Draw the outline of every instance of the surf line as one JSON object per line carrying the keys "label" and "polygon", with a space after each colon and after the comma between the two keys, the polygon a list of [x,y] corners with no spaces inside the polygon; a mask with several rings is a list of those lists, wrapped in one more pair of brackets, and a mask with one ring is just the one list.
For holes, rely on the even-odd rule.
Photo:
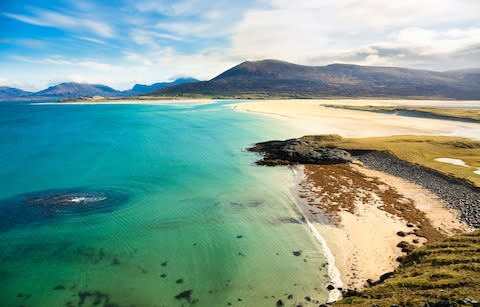
{"label": "surf line", "polygon": [[335,265],[335,259],[325,240],[324,239],[310,221],[304,211],[301,205],[302,200],[298,197],[296,189],[300,182],[304,180],[303,176],[299,174],[301,171],[298,166],[291,166],[289,167],[293,174],[295,179],[295,186],[291,188],[291,193],[294,199],[295,205],[301,215],[304,219],[308,230],[312,233],[313,237],[320,243],[324,255],[327,260],[327,273],[331,282],[335,289],[330,290],[328,299],[327,303],[331,303],[335,302],[340,299],[341,299],[342,295],[339,289],[343,287],[343,282],[342,282],[340,273],[338,269]]}

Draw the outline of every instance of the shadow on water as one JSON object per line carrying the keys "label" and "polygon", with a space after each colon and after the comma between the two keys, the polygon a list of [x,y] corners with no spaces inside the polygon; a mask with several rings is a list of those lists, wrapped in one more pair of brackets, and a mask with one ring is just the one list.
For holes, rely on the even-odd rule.
{"label": "shadow on water", "polygon": [[0,231],[7,231],[18,226],[33,225],[39,225],[63,219],[94,214],[105,213],[111,212],[120,206],[128,202],[129,197],[125,192],[113,189],[96,189],[84,187],[76,187],[78,188],[56,189],[52,189],[20,194],[14,196],[6,199],[0,200]]}

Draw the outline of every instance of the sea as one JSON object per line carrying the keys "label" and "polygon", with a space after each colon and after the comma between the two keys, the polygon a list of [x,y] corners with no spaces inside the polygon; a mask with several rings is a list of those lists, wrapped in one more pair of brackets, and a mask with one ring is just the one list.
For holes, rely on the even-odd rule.
{"label": "sea", "polygon": [[296,206],[292,190],[295,184],[292,170],[287,167],[267,167],[254,165],[259,155],[244,150],[256,142],[300,136],[278,119],[233,110],[232,104],[243,102],[223,100],[210,103],[138,104],[75,104],[7,102],[0,103],[0,306],[298,306],[317,306],[327,300],[328,264],[321,246],[304,222]]}

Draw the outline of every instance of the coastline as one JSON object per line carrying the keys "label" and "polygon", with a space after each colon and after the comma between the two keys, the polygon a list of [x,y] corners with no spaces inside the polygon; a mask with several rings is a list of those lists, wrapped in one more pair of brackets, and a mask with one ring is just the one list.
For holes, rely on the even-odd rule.
{"label": "coastline", "polygon": [[[419,224],[411,224],[411,219],[390,213],[385,208],[385,197],[374,193],[367,196],[368,200],[364,201],[355,200],[353,204],[353,210],[340,209],[334,212],[326,209],[329,205],[335,205],[335,201],[318,204],[318,200],[313,200],[312,195],[306,196],[305,192],[315,194],[313,198],[321,196],[326,191],[318,191],[324,183],[316,182],[307,176],[308,168],[315,168],[315,165],[295,166],[293,171],[297,184],[297,188],[292,190],[296,199],[296,203],[305,219],[308,228],[323,247],[324,253],[328,260],[328,272],[334,289],[330,291],[329,302],[337,301],[341,296],[341,290],[360,290],[369,284],[381,279],[381,276],[392,271],[400,265],[398,260],[407,254],[407,249],[414,249],[430,242],[456,234],[473,230],[469,226],[458,220],[458,214],[455,210],[445,207],[441,200],[429,191],[417,185],[400,178],[366,168],[357,162],[350,166],[354,174],[358,173],[365,176],[368,180],[380,180],[383,186],[381,190],[393,189],[402,197],[401,201],[416,199],[412,203],[417,211]],[[438,233],[422,234],[415,231],[423,228],[428,229],[429,225],[420,225],[423,214]],[[369,193],[367,189],[362,191],[360,187],[354,187],[358,194]],[[333,172],[323,175],[327,177],[332,176]]]}
{"label": "coastline", "polygon": [[[378,105],[400,105],[439,106],[445,107],[446,101],[402,100],[306,100],[265,100],[263,101],[250,101],[232,105],[234,110],[272,117],[288,123],[292,128],[292,137],[309,134],[336,134],[346,137],[361,137],[403,135],[437,135],[466,137],[475,140],[480,140],[479,131],[480,123],[470,123],[443,119],[412,117],[398,115],[329,108],[321,104]],[[470,101],[468,102],[451,102],[453,107],[468,107],[476,104],[478,108],[479,102]]]}
{"label": "coastline", "polygon": [[[292,190],[298,208],[306,220],[305,224],[321,245],[328,260],[328,271],[333,289],[330,293],[329,302],[340,299],[342,290],[359,290],[379,280],[399,266],[401,259],[412,250],[425,244],[474,229],[460,219],[458,208],[449,206],[448,202],[428,188],[393,174],[370,168],[356,160],[349,168],[352,172],[365,179],[362,184],[372,182],[380,188],[372,194],[370,187],[365,188],[360,194],[368,194],[367,201],[353,200],[349,208],[338,208],[332,212],[326,212],[325,207],[329,204],[323,199],[324,206],[318,205],[321,198],[321,186],[326,184],[308,178],[305,168],[318,167],[322,166],[302,165],[291,167],[298,186]],[[475,132],[480,128],[478,123],[463,123],[439,119],[401,117],[391,114],[370,114],[360,111],[330,110],[320,105],[318,101],[255,101],[237,104],[232,107],[237,111],[255,113],[262,116],[275,117],[292,127],[291,133],[304,134],[338,134],[351,137],[366,137],[370,136],[412,134],[460,136],[479,139]],[[399,198],[401,200],[388,205],[385,200]],[[396,205],[402,206],[402,202],[407,206],[399,210],[395,209]],[[404,209],[416,213],[402,215]],[[330,203],[335,207],[339,204],[335,200]],[[378,196],[386,191],[391,195]]]}
{"label": "coastline", "polygon": [[104,105],[102,104],[109,105],[149,105],[147,104],[155,105],[182,104],[180,103],[191,104],[208,104],[216,102],[214,99],[201,99],[187,98],[185,99],[150,99],[134,100],[136,99],[128,100],[116,99],[108,100],[86,100],[70,101],[48,102],[34,102],[30,104],[35,105]]}

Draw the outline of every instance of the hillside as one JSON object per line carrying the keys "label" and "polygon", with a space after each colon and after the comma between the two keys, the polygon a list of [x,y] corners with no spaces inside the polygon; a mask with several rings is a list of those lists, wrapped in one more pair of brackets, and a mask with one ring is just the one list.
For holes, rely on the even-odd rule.
{"label": "hillside", "polygon": [[[480,243],[480,230],[472,233],[459,235],[437,242],[433,243],[414,251],[403,260],[401,266],[392,274],[388,274],[383,282],[374,285],[359,293],[353,293],[335,305],[340,306],[350,304],[354,305],[371,306],[379,304],[386,307],[393,303],[402,306],[422,306],[428,302],[433,306],[455,306],[451,303],[472,306],[477,306],[480,298],[480,259],[479,255]],[[440,299],[445,301],[439,305],[432,305],[432,303],[439,303]],[[445,304],[448,300],[450,304]]]}
{"label": "hillside", "polygon": [[119,92],[112,88],[104,85],[94,84],[87,84],[68,82],[70,83],[62,83],[48,88],[42,91],[35,93],[34,97],[35,96],[42,97],[65,98],[83,97],[100,96],[118,96]]}
{"label": "hillside", "polygon": [[120,97],[139,96],[146,95],[153,91],[163,88],[165,88],[176,85],[198,82],[198,80],[193,78],[186,77],[177,79],[171,82],[161,82],[150,85],[136,84],[129,90],[121,91],[117,90],[105,85],[97,84],[80,83],[70,82],[61,83],[47,88],[38,92],[28,92],[20,89],[8,87],[0,87],[0,101],[33,100],[52,100],[74,99],[84,97],[100,96],[107,97]]}
{"label": "hillside", "polygon": [[32,94],[32,92],[23,91],[23,90],[15,88],[10,87],[0,86],[0,99],[4,98],[15,97],[24,97]]}
{"label": "hillside", "polygon": [[305,66],[274,60],[265,60],[253,62],[244,62],[226,71],[209,81],[175,86],[154,92],[155,95],[174,96],[193,96],[197,95],[239,97],[278,97],[299,98],[332,97],[436,97],[455,99],[480,99],[480,72],[474,69],[445,72],[440,72],[390,67],[381,67],[340,64],[335,64],[324,66]]}
{"label": "hillside", "polygon": [[199,80],[192,78],[186,77],[188,78],[179,78],[171,82],[160,82],[149,85],[139,84],[135,84],[132,89],[123,92],[123,94],[128,96],[137,95],[143,95],[148,94],[154,91],[168,87],[184,84],[198,82]]}

